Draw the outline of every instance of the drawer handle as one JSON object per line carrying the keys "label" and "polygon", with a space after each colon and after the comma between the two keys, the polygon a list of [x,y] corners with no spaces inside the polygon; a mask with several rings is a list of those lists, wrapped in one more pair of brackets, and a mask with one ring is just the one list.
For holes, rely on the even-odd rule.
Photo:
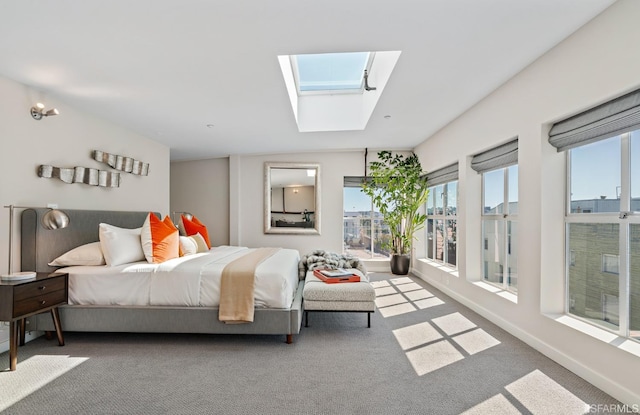
{"label": "drawer handle", "polygon": [[46,288],[46,286],[39,286],[38,289],[41,290],[45,290]]}
{"label": "drawer handle", "polygon": [[42,300],[41,302],[40,300],[40,305],[45,305],[46,304],[46,300]]}

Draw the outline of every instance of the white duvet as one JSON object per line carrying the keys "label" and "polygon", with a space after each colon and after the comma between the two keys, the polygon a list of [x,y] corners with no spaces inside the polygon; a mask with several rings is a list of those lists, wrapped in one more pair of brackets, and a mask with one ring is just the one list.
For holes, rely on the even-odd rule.
{"label": "white duvet", "polygon": [[[173,259],[160,264],[152,264],[141,262],[112,267],[102,266],[79,266],[63,268],[58,271],[69,273],[69,304],[81,305],[166,306],[202,306],[215,307],[219,305],[220,297],[220,280],[223,268],[230,262],[252,251],[247,247],[222,246],[212,248],[209,252]],[[299,253],[294,249],[281,249],[272,256],[263,261],[256,269],[255,284],[255,306],[259,308],[290,308],[298,283],[298,269]]]}

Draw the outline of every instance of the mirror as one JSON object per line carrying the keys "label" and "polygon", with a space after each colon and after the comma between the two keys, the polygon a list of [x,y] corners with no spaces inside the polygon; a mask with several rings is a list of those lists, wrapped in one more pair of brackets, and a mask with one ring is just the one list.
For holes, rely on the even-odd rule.
{"label": "mirror", "polygon": [[320,165],[312,163],[275,163],[270,162],[265,163],[264,182],[264,233],[273,234],[320,234]]}

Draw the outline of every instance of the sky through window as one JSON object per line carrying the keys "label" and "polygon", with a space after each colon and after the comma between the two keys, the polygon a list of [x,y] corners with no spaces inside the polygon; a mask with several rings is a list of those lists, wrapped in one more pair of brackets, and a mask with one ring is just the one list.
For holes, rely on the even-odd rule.
{"label": "sky through window", "polygon": [[355,52],[353,53],[336,53],[296,55],[296,59],[298,74],[299,89],[301,92],[310,91],[320,91],[360,89],[362,85],[364,70],[366,69],[369,58],[369,52]]}

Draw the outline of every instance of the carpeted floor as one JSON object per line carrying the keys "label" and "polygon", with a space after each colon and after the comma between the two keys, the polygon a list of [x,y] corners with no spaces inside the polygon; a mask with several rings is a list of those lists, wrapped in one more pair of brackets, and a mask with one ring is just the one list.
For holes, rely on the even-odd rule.
{"label": "carpeted floor", "polygon": [[81,333],[65,333],[66,347],[40,337],[20,348],[17,372],[8,372],[8,353],[0,354],[0,410],[7,414],[392,414],[584,414],[598,405],[619,404],[614,399],[417,278],[394,276],[390,274],[370,274],[378,296],[378,310],[372,316],[372,328],[366,328],[366,313],[312,313],[308,329],[304,326],[292,345],[285,344],[282,336],[192,335]]}

